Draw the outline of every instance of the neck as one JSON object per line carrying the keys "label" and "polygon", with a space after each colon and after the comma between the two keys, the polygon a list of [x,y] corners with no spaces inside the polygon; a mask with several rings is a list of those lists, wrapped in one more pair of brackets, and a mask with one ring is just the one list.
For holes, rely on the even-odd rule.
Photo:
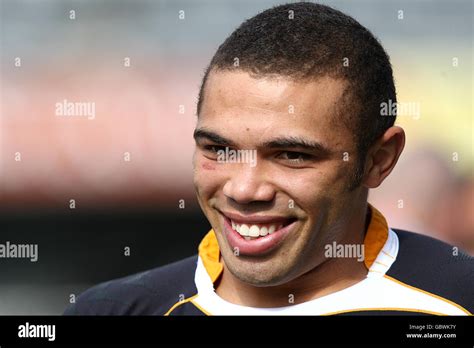
{"label": "neck", "polygon": [[[355,258],[329,258],[311,270],[292,280],[282,285],[269,287],[257,287],[241,281],[230,273],[223,261],[224,269],[221,277],[215,285],[217,294],[229,302],[241,305],[255,307],[281,307],[301,303],[337,292],[359,282],[367,276],[367,269],[364,263],[359,261]],[[366,205],[364,213],[358,214],[359,218],[353,220],[340,244],[350,244],[363,245],[365,235],[370,219],[370,210]]]}

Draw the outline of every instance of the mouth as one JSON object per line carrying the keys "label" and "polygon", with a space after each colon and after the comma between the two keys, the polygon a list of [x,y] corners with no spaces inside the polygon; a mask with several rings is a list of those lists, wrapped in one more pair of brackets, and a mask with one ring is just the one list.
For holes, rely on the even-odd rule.
{"label": "mouth", "polygon": [[295,227],[298,221],[297,218],[277,216],[250,216],[246,217],[231,213],[227,213],[219,212],[223,219],[224,233],[230,246],[234,249],[234,253],[238,250],[238,254],[249,255],[258,255],[267,253],[276,248]]}
{"label": "mouth", "polygon": [[282,228],[287,226],[291,224],[294,220],[290,220],[278,222],[262,224],[260,223],[252,223],[250,222],[244,223],[230,219],[229,219],[232,229],[237,232],[246,240],[253,240],[270,235],[276,232],[279,232]]}

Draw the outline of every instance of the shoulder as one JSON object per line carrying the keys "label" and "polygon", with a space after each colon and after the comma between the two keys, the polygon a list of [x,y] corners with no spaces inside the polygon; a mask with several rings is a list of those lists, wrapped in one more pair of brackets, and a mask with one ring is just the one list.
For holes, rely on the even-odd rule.
{"label": "shoulder", "polygon": [[399,242],[399,249],[397,257],[387,273],[387,275],[405,284],[455,303],[471,313],[474,313],[474,258],[466,254],[457,248],[434,238],[411,232],[395,229],[391,229],[397,234]]}
{"label": "shoulder", "polygon": [[75,302],[68,307],[64,313],[66,315],[163,315],[177,302],[181,299],[195,295],[197,291],[194,282],[194,278],[197,261],[197,255],[160,267],[122,278],[113,280],[99,284],[87,290],[78,297]]}

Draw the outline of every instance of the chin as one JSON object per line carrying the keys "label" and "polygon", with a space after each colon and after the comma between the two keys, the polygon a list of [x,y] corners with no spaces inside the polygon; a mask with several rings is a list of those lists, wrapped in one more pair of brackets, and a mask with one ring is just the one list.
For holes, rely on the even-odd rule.
{"label": "chin", "polygon": [[[258,287],[267,287],[280,285],[289,282],[289,274],[291,270],[286,267],[283,269],[276,267],[274,260],[268,260],[265,262],[249,262],[242,260],[232,260],[232,262],[226,262],[227,267],[234,277],[247,284]],[[237,258],[232,253],[231,257]]]}

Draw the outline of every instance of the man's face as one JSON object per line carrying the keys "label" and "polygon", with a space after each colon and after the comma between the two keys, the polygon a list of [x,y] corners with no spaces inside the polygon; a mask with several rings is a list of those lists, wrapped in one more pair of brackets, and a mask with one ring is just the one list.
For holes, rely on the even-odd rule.
{"label": "man's face", "polygon": [[[242,71],[213,71],[209,76],[195,134],[196,146],[193,162],[194,168],[194,183],[201,208],[215,231],[226,268],[241,281],[257,286],[271,286],[286,283],[309,271],[324,261],[324,245],[342,239],[352,214],[361,203],[361,189],[347,190],[356,166],[356,145],[346,124],[338,118],[342,95],[346,86],[343,80],[326,77],[313,81],[294,81],[284,78],[254,78]],[[239,157],[237,150],[250,150]],[[249,161],[255,153],[256,162]]]}

